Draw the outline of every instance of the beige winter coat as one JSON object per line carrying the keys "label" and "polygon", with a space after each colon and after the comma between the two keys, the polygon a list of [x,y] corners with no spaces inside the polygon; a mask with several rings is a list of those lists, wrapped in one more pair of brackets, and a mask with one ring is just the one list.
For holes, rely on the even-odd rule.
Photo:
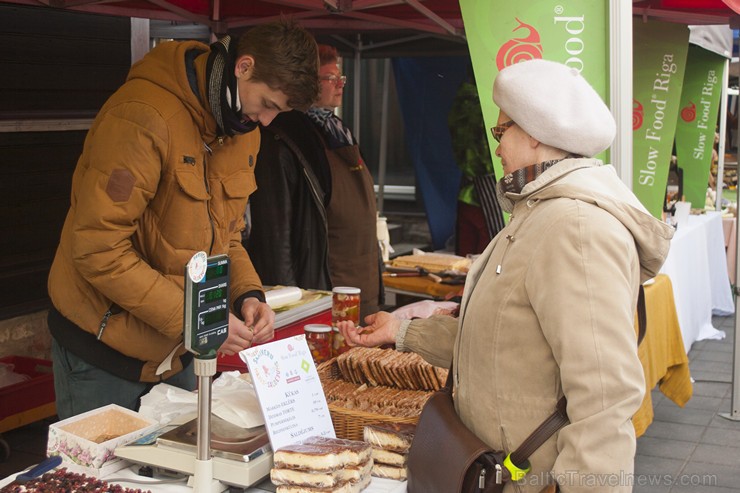
{"label": "beige winter coat", "polygon": [[521,483],[508,485],[506,492],[538,492],[552,475],[566,492],[595,491],[631,491],[635,440],[631,417],[639,407],[645,390],[643,371],[637,356],[634,317],[639,283],[657,274],[668,252],[672,229],[649,215],[612,169],[593,159],[569,159],[558,163],[525,187],[520,195],[507,194],[515,202],[510,224],[495,237],[468,274],[459,320],[443,317],[415,321],[399,334],[400,348],[418,352],[434,365],[448,366],[454,353],[456,407],[463,422],[493,448],[512,451],[554,410],[557,400],[565,393],[570,423],[531,456],[532,471]]}

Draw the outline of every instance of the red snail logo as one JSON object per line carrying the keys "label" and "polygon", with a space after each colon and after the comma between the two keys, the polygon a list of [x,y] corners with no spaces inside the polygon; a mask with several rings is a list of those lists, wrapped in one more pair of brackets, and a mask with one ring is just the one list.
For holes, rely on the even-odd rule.
{"label": "red snail logo", "polygon": [[633,131],[638,129],[643,125],[644,112],[643,107],[641,103],[635,99],[633,99],[633,117],[632,121],[633,125]]}
{"label": "red snail logo", "polygon": [[690,101],[688,105],[681,109],[681,119],[687,122],[691,122],[695,120],[696,116],[696,107],[694,103]]}
{"label": "red snail logo", "polygon": [[522,28],[526,29],[530,32],[526,37],[514,38],[506,42],[500,47],[496,57],[496,63],[499,71],[508,66],[526,60],[543,58],[543,49],[540,40],[540,36],[537,30],[530,25],[524,23],[517,18],[515,19],[520,25],[511,31],[514,32]]}

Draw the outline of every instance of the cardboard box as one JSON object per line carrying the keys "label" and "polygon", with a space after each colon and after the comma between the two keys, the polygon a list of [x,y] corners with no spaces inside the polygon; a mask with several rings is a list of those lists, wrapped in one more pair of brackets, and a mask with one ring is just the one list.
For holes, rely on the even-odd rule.
{"label": "cardboard box", "polygon": [[50,425],[47,446],[47,455],[61,455],[64,466],[71,470],[100,478],[126,467],[128,463],[114,455],[115,448],[129,443],[160,427],[159,423],[120,406],[111,404]]}

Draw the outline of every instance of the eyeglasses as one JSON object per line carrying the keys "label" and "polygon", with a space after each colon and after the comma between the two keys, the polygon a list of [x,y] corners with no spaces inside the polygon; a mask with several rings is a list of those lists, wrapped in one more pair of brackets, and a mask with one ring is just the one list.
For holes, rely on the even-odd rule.
{"label": "eyeglasses", "polygon": [[494,139],[499,143],[505,131],[516,123],[512,120],[508,121],[503,123],[499,125],[492,127],[491,130]]}
{"label": "eyeglasses", "polygon": [[346,75],[339,76],[332,74],[330,75],[320,77],[320,80],[325,81],[329,81],[332,85],[339,86],[345,86],[347,79]]}

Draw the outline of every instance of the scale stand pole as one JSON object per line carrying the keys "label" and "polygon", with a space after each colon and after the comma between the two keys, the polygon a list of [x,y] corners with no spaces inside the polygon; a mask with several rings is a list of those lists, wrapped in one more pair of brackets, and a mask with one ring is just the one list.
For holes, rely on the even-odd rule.
{"label": "scale stand pole", "polygon": [[195,493],[216,492],[224,491],[227,487],[219,482],[213,480],[213,464],[210,447],[211,425],[211,390],[212,378],[217,370],[217,361],[216,357],[206,358],[195,356],[194,361],[194,371],[198,379],[198,404],[196,454],[194,465],[194,471],[193,488]]}

